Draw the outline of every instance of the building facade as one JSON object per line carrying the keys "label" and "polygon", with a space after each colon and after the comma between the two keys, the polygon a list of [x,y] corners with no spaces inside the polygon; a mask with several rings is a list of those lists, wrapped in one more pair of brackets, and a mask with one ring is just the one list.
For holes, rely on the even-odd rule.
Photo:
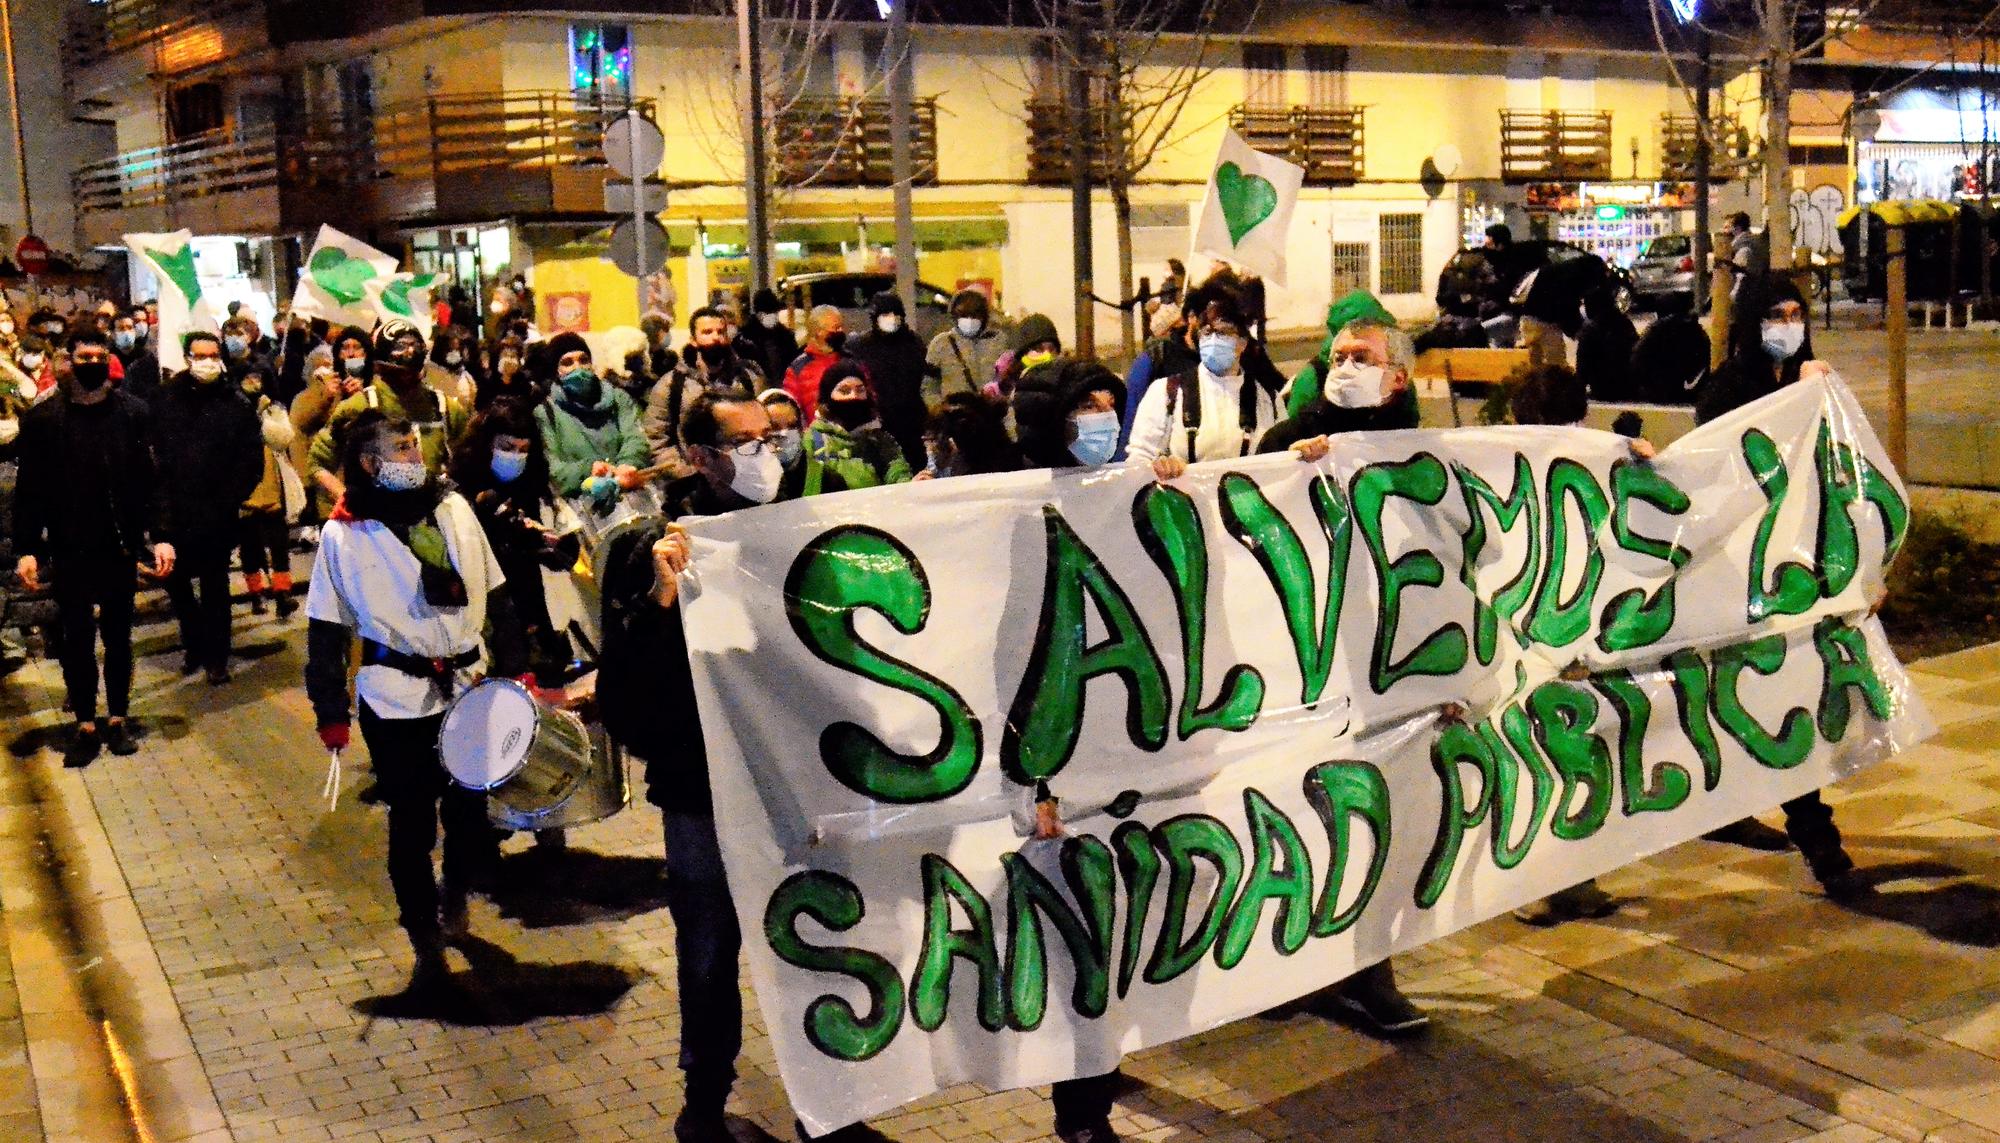
{"label": "building facade", "polygon": [[[80,242],[111,247],[124,232],[190,227],[211,289],[263,311],[289,293],[303,241],[324,221],[448,273],[475,295],[503,273],[527,272],[549,327],[629,325],[638,315],[633,283],[605,260],[603,123],[636,105],[666,133],[671,290],[682,302],[743,281],[743,151],[735,89],[735,23],[718,0],[659,4],[422,0],[345,7],[297,0],[91,0],[73,9],[63,52],[74,113],[116,137],[102,156],[81,155],[74,179]],[[1225,126],[1309,169],[1294,219],[1287,282],[1271,291],[1274,327],[1314,326],[1330,298],[1361,286],[1405,316],[1426,314],[1442,264],[1494,220],[1628,258],[1646,236],[1688,226],[1691,117],[1646,24],[1644,0],[1377,0],[1359,3],[1266,3],[1240,35],[1164,35],[1134,76],[1134,89],[1178,91],[1131,189],[1134,274],[1160,280],[1168,257],[1186,257],[1208,169]],[[1012,26],[986,6],[943,3],[918,11],[913,29],[918,277],[939,289],[989,288],[1005,313],[1047,312],[1069,336],[1073,266],[1063,90],[1046,29]],[[890,256],[892,225],[884,28],[871,4],[836,7],[837,21],[786,21],[782,2],[767,7],[777,271],[877,268]],[[1097,293],[1117,292],[1112,198],[1100,188],[1094,213]],[[1116,312],[1101,312],[1099,342],[1117,337]]]}

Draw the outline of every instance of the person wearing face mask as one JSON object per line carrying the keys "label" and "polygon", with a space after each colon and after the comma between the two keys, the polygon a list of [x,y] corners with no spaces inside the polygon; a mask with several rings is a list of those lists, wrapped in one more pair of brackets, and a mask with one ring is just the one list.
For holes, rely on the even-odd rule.
{"label": "person wearing face mask", "polygon": [[666,900],[673,924],[681,1021],[679,1065],[684,1075],[684,1101],[672,1131],[675,1140],[726,1143],[731,1138],[726,1107],[743,1038],[739,962],[741,937],[721,858],[702,733],[680,610],[677,575],[686,565],[685,535],[670,522],[747,510],[802,495],[806,469],[782,465],[767,405],[729,390],[696,393],[685,410],[679,435],[694,473],[667,486],[663,519],[622,533],[605,546],[602,583],[604,636],[597,688],[598,707],[610,735],[645,764],[647,799],[661,809],[665,842]]}
{"label": "person wearing face mask", "polygon": [[863,365],[877,403],[877,412],[883,427],[902,449],[907,465],[916,470],[924,465],[923,427],[926,410],[925,388],[936,383],[927,359],[925,342],[909,329],[903,300],[891,290],[872,295],[869,306],[872,328],[853,339],[848,351]]}
{"label": "person wearing face mask", "polygon": [[799,356],[800,347],[794,332],[782,323],[780,303],[775,293],[769,288],[762,288],[752,295],[746,309],[749,316],[739,333],[739,352],[756,363],[766,378],[775,381],[781,380],[790,363]]}
{"label": "person wearing face mask", "polygon": [[805,435],[805,450],[815,459],[842,477],[848,488],[862,488],[910,481],[913,472],[898,442],[882,427],[876,396],[865,371],[857,361],[839,361],[821,375],[818,410]]}
{"label": "person wearing face mask", "polygon": [[56,391],[57,378],[54,355],[51,351],[52,344],[37,333],[23,335],[17,346],[12,364],[32,384],[37,400],[45,399]]}
{"label": "person wearing face mask", "polygon": [[581,549],[580,521],[569,505],[555,494],[532,405],[513,397],[499,398],[473,418],[461,446],[455,450],[450,471],[453,488],[470,501],[511,590],[512,618],[519,623],[518,641],[528,655],[528,668],[543,686],[556,686],[568,681],[568,668],[575,655],[568,632],[571,623],[584,620],[584,607],[572,573]]}
{"label": "person wearing face mask", "polygon": [[533,371],[527,368],[528,345],[519,337],[507,336],[489,344],[490,358],[486,368],[480,377],[475,401],[478,408],[483,409],[496,399],[503,396],[512,397],[531,406],[539,403],[547,394],[536,382]]}
{"label": "person wearing face mask", "polygon": [[470,352],[471,336],[469,331],[439,324],[436,329],[428,366],[429,383],[448,394],[464,408],[471,409],[477,404],[478,386],[475,355]]}
{"label": "person wearing face mask", "polygon": [[794,472],[802,473],[796,484],[800,496],[811,496],[847,490],[847,485],[842,477],[817,458],[805,447],[802,413],[796,401],[781,389],[773,388],[757,394],[757,400],[765,406],[772,423],[771,440],[783,467],[788,486],[795,480]]}
{"label": "person wearing face mask", "polygon": [[[1797,381],[1818,379],[1830,372],[1825,363],[1814,359],[1804,297],[1795,281],[1784,274],[1747,272],[1737,286],[1728,338],[1729,358],[1706,378],[1695,402],[1696,424],[1708,423]],[[1710,840],[1770,852],[1795,844],[1828,897],[1845,900],[1871,893],[1871,884],[1856,870],[1828,806],[1818,791],[1784,803],[1784,833],[1750,817],[1704,835]]]}
{"label": "person wearing face mask", "polygon": [[166,587],[179,625],[184,676],[205,670],[210,685],[228,683],[231,634],[229,570],[240,532],[240,508],[256,488],[264,472],[264,441],[254,406],[238,384],[230,380],[220,339],[202,331],[185,337],[186,369],[164,382],[154,413],[154,443],[167,537],[179,555]]}
{"label": "person wearing face mask", "polygon": [[[1314,356],[1289,382],[1282,394],[1286,418],[1296,417],[1322,393],[1330,368],[1333,346],[1342,330],[1352,321],[1366,318],[1390,325],[1395,325],[1395,319],[1372,294],[1357,288],[1330,304],[1325,319],[1326,335]],[[1408,398],[1410,416],[1416,415],[1415,395],[1411,393]]]}
{"label": "person wearing face mask", "polygon": [[951,326],[934,336],[926,353],[927,370],[924,386],[924,399],[927,406],[933,406],[951,393],[980,393],[996,375],[996,368],[1007,347],[1005,340],[992,324],[990,303],[985,292],[968,288],[958,292],[951,301]]}
{"label": "person wearing face mask", "polygon": [[53,346],[62,345],[67,333],[68,323],[62,315],[45,307],[37,310],[30,315],[28,322],[29,329]]}
{"label": "person wearing face mask", "polygon": [[0,304],[0,354],[12,355],[18,343],[19,331],[16,318],[12,312],[4,308],[4,304]]}
{"label": "person wearing face mask", "polygon": [[1259,443],[1259,452],[1278,452],[1301,445],[1323,456],[1328,436],[1346,432],[1418,428],[1419,412],[1409,393],[1414,351],[1410,339],[1393,324],[1369,316],[1348,322],[1332,341],[1325,375],[1318,390],[1300,412],[1272,426]]}
{"label": "person wearing face mask", "polygon": [[[446,708],[465,680],[477,673],[518,676],[525,666],[507,582],[471,505],[430,474],[414,425],[376,410],[362,410],[345,430],[341,461],[343,497],[322,531],[305,605],[309,623],[304,681],[322,747],[337,753],[349,747],[354,716],[348,683],[353,641],[361,640],[360,667],[353,677],[360,730],[388,815],[387,871],[404,929],[415,952],[409,994],[438,993],[449,983],[446,944],[468,936],[467,890],[492,842],[482,796],[448,781],[437,745]],[[430,857],[443,824],[443,887],[436,882]]]}
{"label": "person wearing face mask", "polygon": [[349,397],[359,393],[372,378],[372,337],[357,327],[349,327],[332,336],[330,341],[303,359],[307,365],[305,386],[290,402],[290,416],[297,435],[291,448],[294,466],[305,479],[311,499],[308,509],[315,519],[323,519],[340,493],[337,473],[319,468],[312,455],[336,408]]}
{"label": "person wearing face mask", "polygon": [[[17,577],[29,592],[51,585],[61,634],[59,652],[69,709],[77,721],[64,755],[66,766],[87,766],[105,746],[121,756],[137,750],[127,723],[133,660],[131,634],[136,563],[147,564],[158,577],[172,573],[176,553],[160,532],[150,413],[146,405],[109,385],[109,347],[100,333],[84,332],[74,336],[58,394],[26,411],[21,418],[12,525]],[[99,641],[101,637],[105,722],[98,720]]]}
{"label": "person wearing face mask", "polygon": [[1061,352],[1060,338],[1052,320],[1041,314],[1030,314],[1016,326],[1012,349],[996,362],[994,378],[982,389],[986,396],[1004,402],[1010,401],[1014,387],[1027,371],[1055,359]]}
{"label": "person wearing face mask", "polygon": [[246,387],[253,378],[256,382],[256,393],[273,393],[277,386],[277,370],[270,357],[259,350],[260,338],[256,324],[247,314],[240,314],[223,323],[221,329],[225,363],[230,379]]}
{"label": "person wearing face mask", "polygon": [[720,390],[751,396],[765,387],[764,377],[755,363],[740,356],[728,337],[726,319],[719,310],[705,306],[689,316],[689,340],[676,366],[658,380],[647,394],[642,424],[653,465],[663,467],[669,479],[678,479],[691,472],[680,447],[677,428],[688,401],[699,391]]}
{"label": "person wearing face mask", "polygon": [[821,376],[845,355],[847,335],[844,316],[839,308],[831,305],[817,305],[809,313],[809,335],[801,352],[784,371],[782,383],[785,390],[797,400],[809,421],[814,418],[819,397]]}
{"label": "person wearing face mask", "polygon": [[588,507],[601,512],[647,481],[639,469],[648,463],[649,453],[638,406],[624,392],[598,378],[588,345],[579,334],[565,332],[547,341],[546,357],[554,367],[555,383],[548,398],[535,411],[557,493],[570,499],[585,498]]}
{"label": "person wearing face mask", "polygon": [[143,322],[128,314],[118,314],[113,320],[111,339],[113,355],[121,364],[125,376],[121,387],[133,396],[149,403],[156,400],[161,380],[158,359],[149,347]]}
{"label": "person wearing face mask", "polygon": [[1171,454],[1189,463],[1246,456],[1255,451],[1262,434],[1278,420],[1275,396],[1247,376],[1241,358],[1249,342],[1241,309],[1227,293],[1216,291],[1201,298],[1202,309],[1193,316],[1198,362],[1191,368],[1149,386],[1138,407],[1130,432],[1127,455],[1140,462]]}
{"label": "person wearing face mask", "polygon": [[365,411],[374,410],[415,425],[427,469],[434,476],[444,473],[452,444],[462,436],[469,419],[469,411],[449,394],[427,381],[426,340],[413,324],[394,319],[378,329],[370,351],[364,354],[346,331],[336,343],[343,384],[360,383],[358,390],[338,403],[312,445],[309,476],[330,499],[345,490],[334,470],[338,467],[338,439],[348,422]]}

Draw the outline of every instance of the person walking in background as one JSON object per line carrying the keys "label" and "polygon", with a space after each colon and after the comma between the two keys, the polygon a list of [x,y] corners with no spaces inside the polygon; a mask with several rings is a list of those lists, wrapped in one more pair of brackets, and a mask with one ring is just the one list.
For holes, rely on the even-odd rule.
{"label": "person walking in background", "polygon": [[136,319],[132,314],[120,314],[114,320],[111,334],[113,355],[121,364],[124,376],[121,388],[129,394],[149,403],[156,399],[161,379],[158,359],[150,347],[142,314]]}
{"label": "person walking in background", "polygon": [[809,335],[801,353],[789,364],[783,375],[783,387],[799,403],[809,422],[815,417],[821,388],[820,381],[825,372],[844,356],[847,337],[842,312],[833,305],[814,306],[809,315]]}
{"label": "person walking in background", "polygon": [[1024,466],[1024,460],[1006,428],[1006,409],[978,392],[951,392],[932,410],[925,430],[927,465],[914,479],[922,480],[1015,471]]}
{"label": "person walking in background", "polygon": [[163,386],[155,417],[154,445],[167,534],[178,556],[166,586],[180,629],[183,675],[204,671],[211,686],[228,682],[231,629],[230,561],[241,532],[241,508],[256,488],[265,469],[265,446],[255,409],[239,383],[230,381],[222,344],[215,336],[199,331],[186,337],[187,369],[171,377]]}
{"label": "person walking in background", "polygon": [[873,327],[852,340],[848,351],[865,369],[883,429],[902,447],[907,465],[914,471],[924,464],[923,431],[926,410],[925,391],[933,382],[925,343],[908,327],[903,300],[893,291],[881,291],[871,297],[870,310]]}
{"label": "person walking in background", "polygon": [[510,396],[531,406],[540,403],[547,395],[527,365],[528,347],[520,337],[509,335],[490,343],[491,359],[480,380],[475,401],[478,408],[483,409],[499,396]]}
{"label": "person walking in background", "polygon": [[[143,402],[110,386],[109,346],[100,334],[84,332],[73,338],[57,394],[22,414],[18,447],[19,465],[12,520],[17,576],[29,592],[50,584],[59,616],[62,673],[75,728],[64,755],[66,766],[87,766],[105,746],[118,755],[137,751],[127,720],[133,662],[131,636],[136,564],[147,564],[154,576],[166,577],[175,569],[175,551],[160,533],[149,409]],[[98,721],[99,642],[101,638],[105,722]]]}
{"label": "person walking in background", "polygon": [[1633,357],[1639,338],[1633,322],[1617,305],[1615,290],[1609,281],[1591,291],[1584,299],[1585,320],[1578,337],[1577,358],[1574,374],[1589,395],[1604,400],[1630,399],[1617,396],[1631,391],[1633,380]]}
{"label": "person walking in background", "polygon": [[995,377],[997,364],[1006,351],[1006,344],[999,331],[993,328],[989,300],[983,291],[967,288],[953,296],[950,311],[953,324],[933,337],[927,349],[924,399],[927,406],[934,406],[945,397],[955,393],[981,393]]}
{"label": "person walking in background", "polygon": [[242,506],[239,530],[239,554],[252,615],[265,614],[267,601],[274,602],[280,621],[297,611],[290,562],[289,530],[299,519],[306,502],[304,484],[293,466],[291,450],[299,434],[287,410],[266,393],[253,391],[246,385],[244,391],[253,404],[264,448],[262,477]]}
{"label": "person walking in background", "polygon": [[1004,402],[1010,402],[1014,387],[1027,371],[1053,360],[1061,353],[1061,341],[1053,321],[1044,314],[1030,314],[1015,327],[1012,349],[995,364],[995,375],[981,390],[986,396]]}
{"label": "person walking in background", "polygon": [[740,336],[745,348],[741,351],[759,366],[765,377],[773,384],[781,382],[790,364],[799,356],[800,347],[794,332],[781,323],[781,306],[775,293],[770,288],[761,288],[752,296],[749,307],[749,320],[741,327]]}

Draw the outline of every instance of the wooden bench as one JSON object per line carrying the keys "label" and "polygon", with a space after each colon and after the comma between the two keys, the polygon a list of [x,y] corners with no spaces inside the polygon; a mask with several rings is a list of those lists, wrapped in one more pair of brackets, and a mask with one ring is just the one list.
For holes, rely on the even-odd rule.
{"label": "wooden bench", "polygon": [[1491,384],[1503,381],[1517,370],[1529,364],[1531,354],[1525,349],[1491,349],[1458,348],[1426,350],[1417,357],[1413,377],[1419,397],[1447,398],[1452,384]]}

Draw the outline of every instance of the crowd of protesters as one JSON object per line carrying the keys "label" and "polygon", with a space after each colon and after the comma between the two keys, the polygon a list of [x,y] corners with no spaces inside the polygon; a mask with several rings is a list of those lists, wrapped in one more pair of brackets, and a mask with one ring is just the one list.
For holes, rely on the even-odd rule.
{"label": "crowd of protesters", "polygon": [[[251,613],[294,614],[293,552],[319,545],[307,595],[307,687],[324,747],[345,749],[356,714],[390,818],[389,876],[416,956],[412,990],[445,986],[445,948],[466,934],[466,897],[491,836],[473,802],[444,780],[435,747],[453,672],[481,660],[489,673],[560,678],[586,653],[598,664],[596,699],[606,729],[646,766],[648,796],[662,811],[682,1002],[686,1098],[676,1137],[721,1140],[741,1036],[736,915],[723,871],[676,591],[689,551],[672,521],[878,485],[1034,469],[1075,470],[1134,463],[1169,481],[1191,463],[1289,451],[1313,462],[1339,434],[1419,427],[1412,338],[1366,293],[1335,300],[1317,353],[1288,380],[1268,352],[1262,283],[1223,268],[1148,307],[1149,339],[1123,374],[1067,350],[1052,320],[1033,314],[1002,327],[983,292],[958,292],[945,331],[921,341],[893,293],[871,299],[868,329],[850,334],[841,310],[822,305],[786,321],[768,289],[737,306],[695,308],[681,332],[652,314],[618,360],[600,360],[581,335],[537,335],[525,282],[495,291],[491,316],[455,294],[440,306],[433,337],[400,320],[365,329],[289,318],[269,337],[245,314],[181,342],[185,368],[162,377],[150,309],[108,306],[72,317],[0,315],[0,450],[19,469],[6,528],[18,600],[52,600],[45,638],[60,663],[74,728],[64,756],[72,767],[140,749],[130,721],[134,593],[163,587],[179,626],[182,674],[231,682],[235,561]],[[1513,392],[1519,423],[1575,423],[1594,388],[1584,375],[1629,360],[1643,342],[1598,291],[1516,314],[1536,367]],[[1729,363],[1699,389],[1703,418],[1766,394],[1812,368],[1796,292],[1761,278],[1745,285]],[[581,647],[571,578],[585,521],[646,494],[655,520],[598,559],[602,647]],[[1378,1035],[1405,1036],[1427,1025],[1383,961],[1328,992],[1327,1005]],[[1814,796],[1787,806],[1787,827],[1829,892],[1847,892],[1853,871],[1825,805]],[[1056,1085],[1056,1130],[1067,1143],[1109,1141],[1114,1073]],[[1492,284],[1475,274],[1441,285],[1442,318],[1431,338],[1465,336]],[[1605,896],[1586,884],[1523,915],[1544,924],[1602,910]],[[442,820],[445,882],[433,883],[429,855]],[[1482,273],[1508,273],[1503,232]],[[1581,334],[1577,371],[1567,367],[1564,334]]]}

